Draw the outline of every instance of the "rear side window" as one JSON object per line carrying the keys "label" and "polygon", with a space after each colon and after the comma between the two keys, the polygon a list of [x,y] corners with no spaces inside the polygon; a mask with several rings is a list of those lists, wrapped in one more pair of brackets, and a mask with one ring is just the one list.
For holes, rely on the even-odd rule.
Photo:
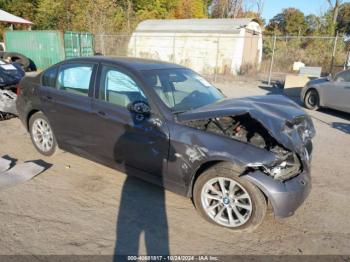
{"label": "rear side window", "polygon": [[115,68],[107,66],[103,66],[102,70],[100,86],[99,93],[99,98],[107,102],[118,105],[123,107],[127,107],[131,103],[137,101],[147,101],[146,97],[142,91],[131,77]]}
{"label": "rear side window", "polygon": [[58,69],[56,65],[55,67],[50,68],[46,70],[43,74],[42,80],[42,84],[43,86],[55,88],[57,72]]}
{"label": "rear side window", "polygon": [[56,86],[57,89],[66,91],[67,92],[79,95],[88,96],[89,90],[93,69],[93,64],[65,64],[60,67],[57,79]]}

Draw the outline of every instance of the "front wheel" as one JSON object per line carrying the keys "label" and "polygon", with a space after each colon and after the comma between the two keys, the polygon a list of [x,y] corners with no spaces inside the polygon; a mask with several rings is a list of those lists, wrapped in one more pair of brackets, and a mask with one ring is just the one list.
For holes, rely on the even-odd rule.
{"label": "front wheel", "polygon": [[318,110],[319,108],[319,96],[317,91],[313,89],[312,89],[308,91],[307,92],[304,98],[304,104],[307,109],[312,110]]}
{"label": "front wheel", "polygon": [[209,169],[199,176],[194,186],[193,199],[195,205],[200,214],[207,220],[212,223],[235,230],[251,231],[258,227],[263,222],[267,209],[267,205],[265,197],[261,191],[253,184],[239,177],[236,171],[228,165],[224,164],[220,164]]}
{"label": "front wheel", "polygon": [[31,139],[36,149],[42,154],[46,156],[51,156],[55,154],[58,148],[56,140],[53,132],[48,120],[45,115],[41,112],[37,112],[30,118],[29,123],[29,128]]}

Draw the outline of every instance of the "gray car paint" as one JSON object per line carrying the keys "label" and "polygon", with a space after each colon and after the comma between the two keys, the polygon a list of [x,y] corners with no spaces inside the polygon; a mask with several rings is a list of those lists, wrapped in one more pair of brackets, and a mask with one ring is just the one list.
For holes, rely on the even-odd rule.
{"label": "gray car paint", "polygon": [[321,78],[312,80],[307,83],[301,92],[301,100],[304,101],[305,96],[308,90],[313,89],[317,90],[320,100],[320,106],[334,109],[350,113],[350,82],[336,80],[336,76],[334,79],[326,78]]}
{"label": "gray car paint", "polygon": [[[288,149],[299,154],[302,159],[302,151],[306,149],[298,137],[296,129],[292,132],[292,136],[288,136],[284,133],[283,128],[286,122],[301,116],[307,118],[306,114],[295,103],[280,96],[255,97],[235,100],[229,99],[222,100],[217,103],[181,114],[176,117],[167,109],[153,90],[146,85],[140,70],[150,70],[158,68],[178,68],[180,66],[148,60],[92,57],[70,60],[82,62],[103,62],[127,70],[140,85],[150,100],[150,105],[154,110],[151,115],[140,123],[132,120],[133,116],[129,114],[129,120],[111,127],[102,123],[98,124],[91,116],[102,118],[98,121],[120,121],[116,110],[114,114],[112,109],[99,104],[92,94],[97,94],[98,87],[91,86],[89,101],[81,105],[89,108],[80,109],[86,112],[84,118],[92,132],[82,142],[79,128],[66,131],[67,125],[53,125],[54,133],[65,134],[57,138],[60,146],[65,145],[64,149],[68,151],[123,171],[127,166],[135,171],[135,175],[145,180],[159,184],[170,190],[188,197],[192,197],[192,187],[198,173],[203,167],[207,167],[218,162],[229,162],[242,174],[247,167],[260,165],[273,166],[277,160],[276,155],[269,151],[257,147],[253,145],[211,133],[198,130],[184,125],[183,121],[229,115],[249,114],[263,125],[274,138]],[[274,213],[281,217],[291,215],[302,201],[289,201],[289,196],[303,200],[308,194],[310,187],[310,183],[303,185],[297,183],[292,187],[285,187],[285,182],[278,181],[263,173],[259,176],[251,174],[245,177],[261,189],[269,198],[274,208]],[[28,128],[28,119],[33,112],[40,110],[45,112],[55,109],[49,105],[45,105],[48,93],[40,84],[41,75],[33,78],[25,78],[20,84],[22,92],[17,101],[19,116],[24,125]],[[103,152],[96,152],[97,147],[87,150],[88,148],[101,142],[96,136],[104,132],[108,133],[111,128],[121,128],[117,133],[110,132],[115,137],[104,137],[106,141],[118,149],[118,141],[123,140],[121,144],[124,149],[148,146],[150,150],[124,150],[128,153],[119,161],[112,155],[108,157],[103,157]],[[150,151],[158,157],[153,159],[162,166],[162,170],[150,173],[149,170],[143,170],[142,165],[149,166],[150,162],[149,155]],[[61,111],[59,122],[65,123],[66,116],[68,112],[65,104],[71,97],[66,100],[62,96]],[[149,143],[145,140],[129,139],[138,133],[150,138]],[[148,163],[141,162],[136,166],[130,167],[135,156],[141,159],[145,158]],[[309,159],[304,159],[303,164],[305,173],[309,172]],[[107,114],[109,119],[98,114],[100,110]],[[130,147],[128,141],[141,144]],[[52,90],[49,95],[55,94],[56,90]],[[50,124],[55,119],[49,117]],[[153,140],[160,136],[162,140]],[[276,188],[284,189],[277,192]]]}

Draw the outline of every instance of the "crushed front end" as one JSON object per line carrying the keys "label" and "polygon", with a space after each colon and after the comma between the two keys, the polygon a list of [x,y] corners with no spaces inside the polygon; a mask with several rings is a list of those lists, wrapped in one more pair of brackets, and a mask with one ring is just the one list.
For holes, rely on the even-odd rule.
{"label": "crushed front end", "polygon": [[[185,124],[194,128],[224,136],[247,143],[268,151],[275,155],[275,160],[270,163],[251,162],[246,164],[246,171],[242,174],[242,178],[248,179],[262,190],[268,198],[274,209],[275,216],[280,217],[286,217],[292,215],[296,209],[300,206],[308,195],[311,189],[310,166],[312,151],[312,139],[315,135],[315,130],[311,118],[295,104],[289,102],[284,105],[286,110],[290,107],[289,113],[280,109],[281,107],[273,111],[273,105],[259,102],[255,107],[259,107],[259,111],[253,107],[245,111],[241,110],[236,114],[223,115],[221,111],[212,117],[198,119],[198,116],[185,122]],[[264,104],[264,108],[260,105]]]}

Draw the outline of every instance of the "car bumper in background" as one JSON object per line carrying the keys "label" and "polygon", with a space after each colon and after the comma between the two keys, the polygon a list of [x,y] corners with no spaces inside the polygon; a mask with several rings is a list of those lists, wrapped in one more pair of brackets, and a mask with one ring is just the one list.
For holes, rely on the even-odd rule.
{"label": "car bumper in background", "polygon": [[272,205],[274,212],[275,216],[279,218],[287,217],[293,215],[296,209],[302,204],[309,194],[311,189],[311,178],[309,173],[304,172],[293,178],[284,182],[276,180],[259,171],[256,171],[243,176],[241,178],[247,179],[261,189],[265,193]]}

